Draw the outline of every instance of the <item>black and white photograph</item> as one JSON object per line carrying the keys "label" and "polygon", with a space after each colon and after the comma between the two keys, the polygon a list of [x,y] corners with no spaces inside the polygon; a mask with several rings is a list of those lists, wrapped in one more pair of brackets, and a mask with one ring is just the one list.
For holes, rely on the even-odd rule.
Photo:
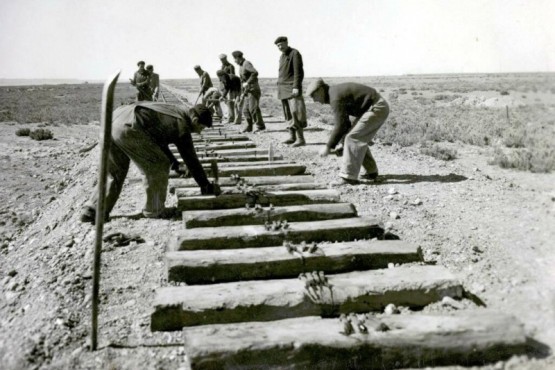
{"label": "black and white photograph", "polygon": [[1,0],[0,9],[0,370],[72,370],[327,369],[555,370],[555,0],[539,0]]}

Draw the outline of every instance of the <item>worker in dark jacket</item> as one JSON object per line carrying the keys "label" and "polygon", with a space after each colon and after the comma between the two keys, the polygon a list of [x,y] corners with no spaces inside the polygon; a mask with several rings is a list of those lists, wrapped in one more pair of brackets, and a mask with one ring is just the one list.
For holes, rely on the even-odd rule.
{"label": "worker in dark jacket", "polygon": [[[107,188],[105,200],[105,219],[109,220],[109,215],[116,203],[122,189],[131,160],[144,175],[144,186],[146,193],[146,202],[141,214],[148,218],[164,218],[173,216],[175,212],[165,208],[169,173],[170,169],[180,174],[184,173],[168,145],[175,144],[188,169],[201,189],[202,194],[219,194],[218,187],[208,181],[206,174],[196,154],[191,133],[201,133],[204,128],[212,126],[212,118],[208,109],[201,104],[191,108],[186,106],[154,102],[144,102],[118,107],[113,114],[112,140],[109,153]],[[84,209],[80,221],[94,223],[99,193],[95,192]]]}
{"label": "worker in dark jacket", "polygon": [[240,65],[240,73],[239,73],[242,83],[242,99],[244,102],[243,113],[247,121],[247,125],[241,132],[249,132],[253,131],[253,123],[256,127],[256,131],[260,131],[265,129],[265,126],[260,109],[259,104],[261,96],[261,90],[258,81],[258,72],[251,63],[245,59],[241,51],[234,51],[232,54],[236,64]]}
{"label": "worker in dark jacket", "polygon": [[[290,144],[294,147],[306,145],[304,137],[304,129],[307,125],[306,108],[302,92],[302,83],[304,76],[303,64],[302,57],[298,50],[288,46],[288,41],[287,37],[281,36],[275,40],[275,44],[282,53],[279,63],[279,73],[277,82],[278,88],[278,97],[281,101],[285,118],[289,123],[288,128],[291,136],[283,143]],[[292,108],[290,105],[290,100],[292,103]]]}
{"label": "worker in dark jacket", "polygon": [[154,72],[154,67],[151,65],[147,65],[146,69],[149,73],[150,82],[150,86],[152,97],[151,101],[158,101],[159,94],[160,90],[160,83],[159,74],[158,74]]}
{"label": "worker in dark jacket", "polygon": [[[317,79],[308,86],[306,94],[312,97],[314,101],[323,104],[330,104],[335,115],[335,124],[327,144],[320,152],[320,156],[326,156],[333,150],[343,137],[345,137],[342,168],[339,174],[340,180],[335,184],[355,184],[359,182],[358,178],[361,167],[367,172],[361,176],[366,179],[376,179],[378,175],[378,167],[371,153],[369,146],[373,138],[388,116],[389,112],[389,105],[374,88],[356,83],[346,83],[330,86],[321,79]],[[350,116],[354,117],[353,123],[350,120]]]}
{"label": "worker in dark jacket", "polygon": [[220,54],[219,56],[220,62],[221,60],[222,65],[220,68],[220,70],[222,70],[228,74],[231,75],[235,75],[235,68],[227,59],[227,55],[225,54]]}
{"label": "worker in dark jacket", "polygon": [[152,101],[152,92],[150,86],[150,74],[145,68],[145,62],[140,60],[137,64],[139,68],[134,74],[133,79],[129,79],[131,84],[137,88],[136,101]]}
{"label": "worker in dark jacket", "polygon": [[207,90],[213,86],[211,79],[208,73],[202,69],[200,65],[195,65],[194,69],[200,78],[200,88],[199,97],[204,96]]}
{"label": "worker in dark jacket", "polygon": [[216,72],[220,82],[220,90],[222,95],[221,99],[227,103],[228,113],[228,123],[241,124],[242,116],[240,101],[241,91],[241,82],[240,77],[232,74],[229,74],[222,70]]}

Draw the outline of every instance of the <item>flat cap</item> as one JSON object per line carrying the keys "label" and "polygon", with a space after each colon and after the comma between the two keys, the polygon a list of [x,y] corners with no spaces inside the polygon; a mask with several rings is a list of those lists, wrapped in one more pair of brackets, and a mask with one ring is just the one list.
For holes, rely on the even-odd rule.
{"label": "flat cap", "polygon": [[153,70],[153,65],[150,65],[150,64],[146,66],[146,69],[149,70]]}
{"label": "flat cap", "polygon": [[191,111],[198,116],[199,120],[199,122],[203,125],[207,127],[211,127],[213,122],[212,117],[212,115],[210,111],[205,105],[201,104],[198,104],[193,107],[189,110]]}
{"label": "flat cap", "polygon": [[274,43],[277,44],[283,42],[288,42],[288,41],[287,37],[283,36],[279,36],[275,41]]}
{"label": "flat cap", "polygon": [[139,61],[137,64],[137,66],[144,65],[145,65],[145,62],[143,61]]}
{"label": "flat cap", "polygon": [[226,72],[222,70],[217,70],[216,73],[217,76],[222,76],[226,74]]}
{"label": "flat cap", "polygon": [[218,56],[220,57],[218,58],[222,60],[227,58],[227,55],[225,54],[221,54]]}
{"label": "flat cap", "polygon": [[310,96],[316,91],[320,88],[326,85],[322,78],[318,78],[310,83],[307,88],[306,93],[307,96]]}
{"label": "flat cap", "polygon": [[194,70],[200,70],[201,68],[201,66],[199,65],[195,65],[194,68]]}
{"label": "flat cap", "polygon": [[241,51],[237,50],[235,51],[234,52],[233,50],[232,55],[234,58],[243,57],[243,53]]}

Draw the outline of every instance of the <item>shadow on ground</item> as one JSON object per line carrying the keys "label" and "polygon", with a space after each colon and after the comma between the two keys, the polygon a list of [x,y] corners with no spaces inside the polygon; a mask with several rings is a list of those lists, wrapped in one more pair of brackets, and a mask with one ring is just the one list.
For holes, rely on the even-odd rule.
{"label": "shadow on ground", "polygon": [[379,184],[408,184],[422,182],[441,182],[446,183],[459,182],[467,180],[468,178],[464,176],[451,173],[447,175],[424,175],[402,174],[392,174],[380,175],[377,182]]}

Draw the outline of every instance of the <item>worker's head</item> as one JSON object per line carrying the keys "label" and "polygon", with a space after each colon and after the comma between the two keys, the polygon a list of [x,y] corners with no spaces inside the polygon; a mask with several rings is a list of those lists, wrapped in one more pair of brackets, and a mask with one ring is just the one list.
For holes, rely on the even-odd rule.
{"label": "worker's head", "polygon": [[220,54],[219,57],[219,59],[223,62],[227,61],[227,55],[225,54]]}
{"label": "worker's head", "polygon": [[281,52],[285,52],[288,48],[288,41],[287,37],[283,36],[279,36],[275,41],[275,44]]}
{"label": "worker's head", "polygon": [[198,104],[191,108],[189,112],[192,120],[193,132],[200,133],[204,128],[212,126],[212,115],[209,109],[205,105],[201,104]]}
{"label": "worker's head", "polygon": [[153,72],[154,70],[153,65],[150,65],[150,64],[146,66],[146,70],[150,72]]}
{"label": "worker's head", "polygon": [[237,50],[232,52],[232,57],[233,55],[234,60],[237,64],[241,64],[242,63],[244,59],[243,54],[241,51]]}
{"label": "worker's head", "polygon": [[143,61],[139,61],[137,64],[138,67],[142,69],[143,68],[145,67],[145,62]]}
{"label": "worker's head", "polygon": [[218,77],[222,77],[222,76],[226,75],[226,72],[222,70],[218,70],[217,69],[216,74]]}
{"label": "worker's head", "polygon": [[200,65],[196,65],[195,64],[194,69],[200,77],[202,75],[203,71]]}
{"label": "worker's head", "polygon": [[322,78],[319,78],[309,84],[306,91],[306,95],[311,97],[316,102],[323,104],[327,102],[328,98],[328,92],[329,86],[324,82]]}

